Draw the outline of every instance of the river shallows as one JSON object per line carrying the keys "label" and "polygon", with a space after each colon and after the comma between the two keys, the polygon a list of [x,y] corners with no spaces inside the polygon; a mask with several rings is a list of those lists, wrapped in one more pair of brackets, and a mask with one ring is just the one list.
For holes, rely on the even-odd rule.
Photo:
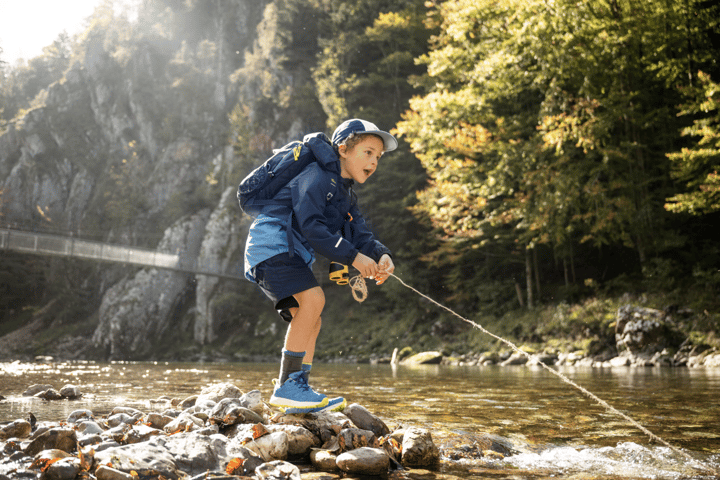
{"label": "river shallows", "polygon": [[[482,367],[359,365],[314,365],[310,382],[318,389],[332,395],[343,395],[352,403],[360,403],[391,425],[416,425],[430,428],[438,445],[461,438],[470,441],[474,435],[493,434],[509,440],[519,453],[498,463],[466,461],[443,465],[435,478],[487,478],[488,470],[497,470],[492,478],[577,478],[577,474],[591,474],[582,478],[644,478],[667,479],[695,478],[685,459],[660,446],[652,445],[643,434],[543,369],[524,367]],[[269,399],[272,378],[278,373],[276,364],[84,363],[46,364],[0,363],[0,394],[8,398],[0,402],[0,423],[24,417],[31,411],[40,420],[63,420],[73,410],[86,408],[101,416],[119,404],[152,411],[152,400],[164,394],[181,399],[199,392],[204,385],[229,381],[245,391],[258,388]],[[720,370],[677,368],[614,369],[566,368],[561,372],[691,456],[720,469]],[[68,383],[80,386],[85,395],[81,400],[50,402],[20,396],[27,386],[40,383],[51,384],[57,389]]]}

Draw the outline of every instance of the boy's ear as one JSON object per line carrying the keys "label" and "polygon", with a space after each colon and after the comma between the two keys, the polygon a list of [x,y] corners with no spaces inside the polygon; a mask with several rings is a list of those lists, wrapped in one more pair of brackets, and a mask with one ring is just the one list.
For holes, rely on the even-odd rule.
{"label": "boy's ear", "polygon": [[341,158],[345,158],[346,157],[347,149],[347,145],[343,144],[339,145],[338,146],[338,151],[339,155]]}

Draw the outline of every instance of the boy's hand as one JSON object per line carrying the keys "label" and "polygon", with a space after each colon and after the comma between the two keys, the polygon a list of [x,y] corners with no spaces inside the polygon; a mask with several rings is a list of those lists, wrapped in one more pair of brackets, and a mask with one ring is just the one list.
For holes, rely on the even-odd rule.
{"label": "boy's hand", "polygon": [[378,264],[371,258],[359,252],[353,261],[352,266],[358,270],[363,277],[368,278],[373,278],[377,275],[378,271]]}
{"label": "boy's hand", "polygon": [[386,281],[390,274],[394,272],[395,267],[391,257],[385,253],[380,259],[378,266],[378,272],[375,276],[375,278],[377,285],[380,285]]}

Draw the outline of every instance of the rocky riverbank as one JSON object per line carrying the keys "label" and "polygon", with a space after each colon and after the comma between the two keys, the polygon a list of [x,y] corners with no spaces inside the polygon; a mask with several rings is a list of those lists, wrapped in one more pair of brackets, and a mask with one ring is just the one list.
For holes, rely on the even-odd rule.
{"label": "rocky riverbank", "polygon": [[509,349],[499,352],[486,352],[444,355],[438,351],[431,351],[403,357],[402,353],[397,351],[389,361],[408,364],[497,365],[503,366],[522,365],[534,366],[541,362],[547,365],[603,368],[622,367],[687,367],[691,368],[704,367],[715,368],[720,367],[720,349],[708,345],[692,343],[691,339],[683,336],[673,315],[666,311],[630,305],[625,305],[618,309],[614,323],[614,343],[594,354],[587,350],[560,351],[552,346],[544,346],[540,348],[524,345],[519,346],[519,352]]}
{"label": "rocky riverbank", "polygon": [[[89,479],[103,480],[164,479],[282,479],[295,480],[352,478],[356,475],[386,476],[414,469],[435,469],[443,458],[453,459],[486,457],[491,462],[512,453],[511,445],[499,438],[477,438],[449,442],[442,450],[434,443],[431,431],[417,426],[406,426],[392,429],[381,419],[359,404],[350,404],[343,411],[301,415],[287,415],[268,406],[263,400],[259,391],[242,392],[232,383],[210,385],[197,394],[181,400],[161,397],[151,402],[152,411],[144,411],[119,405],[106,416],[98,416],[89,410],[74,410],[67,418],[40,422],[33,415],[0,425],[0,480],[21,479],[62,480]],[[50,401],[82,397],[81,387],[67,385],[57,391],[51,385],[34,385],[23,393]]]}

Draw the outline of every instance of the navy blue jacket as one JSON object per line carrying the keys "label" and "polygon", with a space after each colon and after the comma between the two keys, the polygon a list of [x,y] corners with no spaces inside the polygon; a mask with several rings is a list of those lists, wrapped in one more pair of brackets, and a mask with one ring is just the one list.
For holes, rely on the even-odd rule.
{"label": "navy blue jacket", "polygon": [[245,274],[249,279],[253,279],[252,271],[257,264],[284,251],[298,254],[311,266],[315,252],[333,261],[351,266],[359,251],[376,261],[384,254],[391,254],[390,250],[374,238],[358,208],[352,188],[353,181],[341,177],[339,159],[326,136],[321,133],[304,136],[304,148],[309,148],[317,161],[311,163],[274,196],[277,203],[263,207],[262,211],[250,228],[245,254]]}

